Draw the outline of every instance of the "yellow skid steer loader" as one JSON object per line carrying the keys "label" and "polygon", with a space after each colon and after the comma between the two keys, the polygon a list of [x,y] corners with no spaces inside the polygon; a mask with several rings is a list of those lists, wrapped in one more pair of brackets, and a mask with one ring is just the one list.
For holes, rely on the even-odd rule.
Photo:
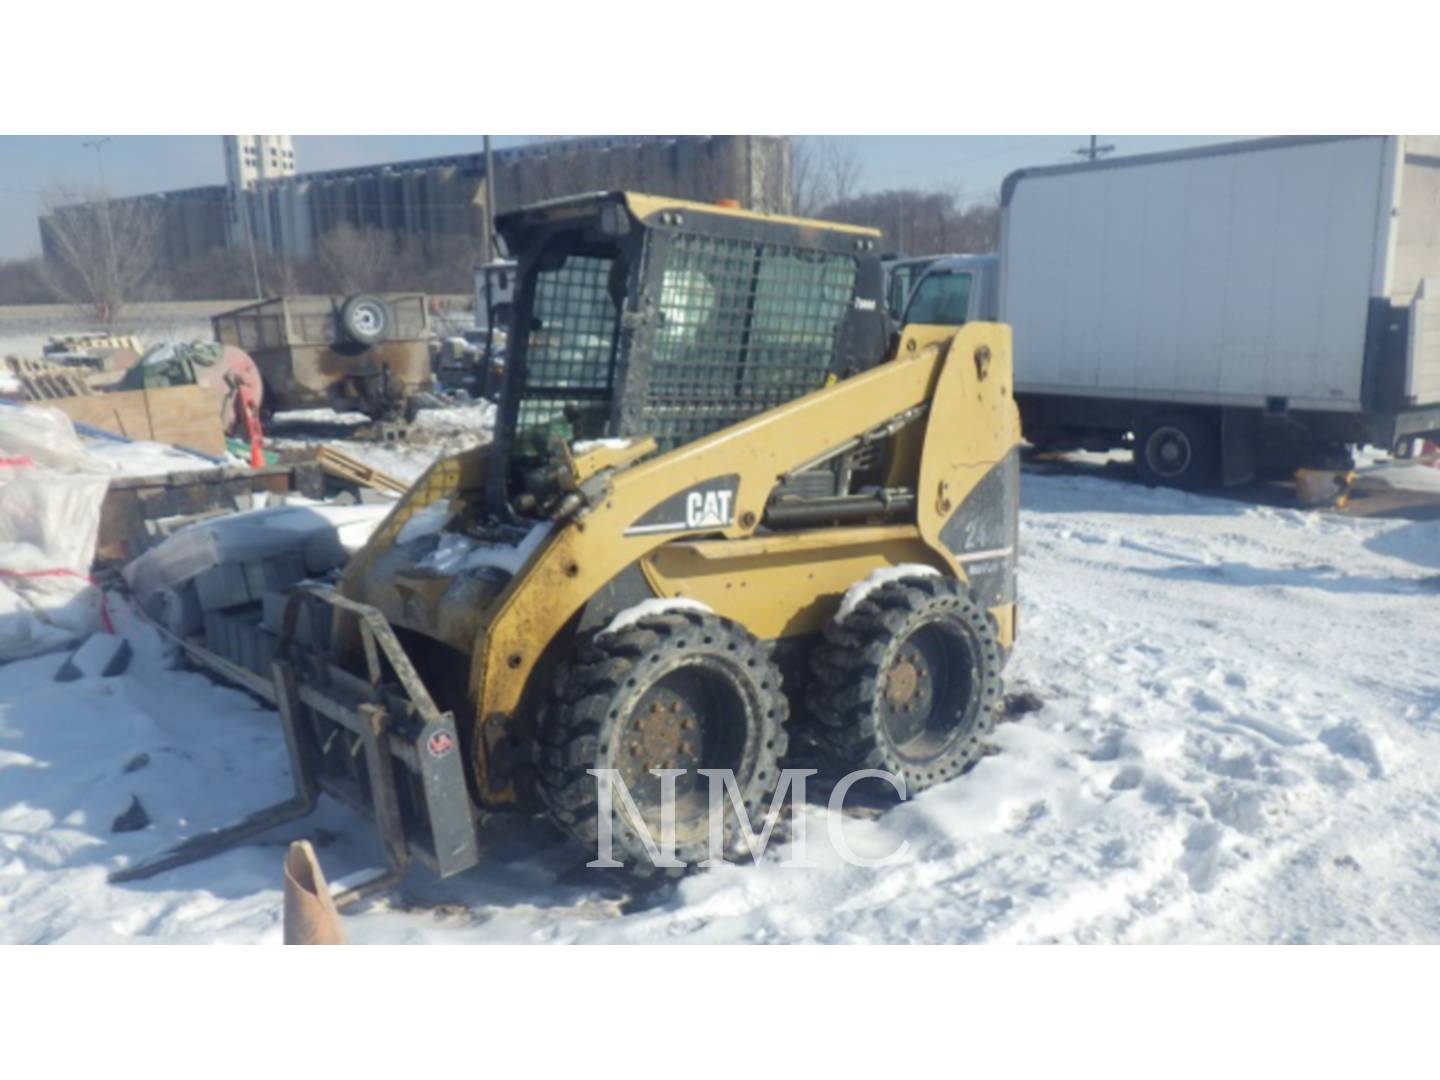
{"label": "yellow skid steer loader", "polygon": [[[1013,396],[1010,329],[996,324],[889,327],[874,230],[626,192],[559,199],[502,216],[498,226],[519,267],[514,320],[494,442],[437,462],[401,500],[333,587],[300,586],[290,596],[278,660],[260,677],[191,644],[192,657],[277,703],[297,788],[293,799],[113,875],[132,879],[202,857],[311,810],[322,791],[375,817],[394,873],[419,860],[444,877],[477,863],[483,824],[502,808],[542,809],[577,841],[595,843],[599,770],[615,769],[647,823],[659,814],[662,770],[675,770],[675,857],[688,864],[705,858],[709,828],[704,769],[730,769],[751,817],[767,809],[794,734],[842,769],[890,770],[911,793],[960,774],[978,759],[1000,698],[1001,670],[1014,640],[1019,421]],[[617,858],[642,871],[651,859],[639,833],[618,813],[612,837]]]}

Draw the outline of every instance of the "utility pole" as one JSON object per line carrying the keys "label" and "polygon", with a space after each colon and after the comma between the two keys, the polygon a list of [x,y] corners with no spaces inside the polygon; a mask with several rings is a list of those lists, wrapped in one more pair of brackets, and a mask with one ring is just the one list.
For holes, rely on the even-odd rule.
{"label": "utility pole", "polygon": [[103,169],[103,147],[113,140],[107,136],[96,140],[82,141],[82,148],[95,150],[97,157],[97,172],[102,193],[106,191],[105,179]]}
{"label": "utility pole", "polygon": [[251,214],[253,204],[249,191],[242,185],[235,197],[241,200],[241,205],[235,209],[242,212],[256,298],[261,301],[265,299],[259,271],[254,229]]}
{"label": "utility pole", "polygon": [[1103,145],[1098,145],[1098,136],[1092,134],[1089,138],[1089,145],[1075,150],[1077,155],[1087,158],[1092,164],[1098,161],[1102,155],[1114,152],[1115,146],[1111,144]]}
{"label": "utility pole", "polygon": [[494,261],[497,257],[497,250],[495,228],[495,207],[496,188],[491,136],[486,134],[483,138],[486,194],[485,203],[485,248],[487,261]]}
{"label": "utility pole", "polygon": [[[96,151],[97,171],[99,186],[101,224],[105,241],[105,261],[107,292],[115,293],[118,289],[118,267],[110,205],[110,197],[103,168],[103,149],[112,139],[107,136],[95,140],[82,141],[82,148]],[[104,318],[107,323],[113,317],[115,307],[123,298],[112,295],[104,298]]]}

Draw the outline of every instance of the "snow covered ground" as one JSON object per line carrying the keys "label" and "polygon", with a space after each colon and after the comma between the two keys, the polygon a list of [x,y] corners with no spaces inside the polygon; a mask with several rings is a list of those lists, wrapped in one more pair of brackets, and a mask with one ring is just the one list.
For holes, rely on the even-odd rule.
{"label": "snow covered ground", "polygon": [[[1123,941],[1127,942],[1440,941],[1440,523],[1294,512],[1069,475],[1026,475],[1023,487],[1022,631],[1008,681],[1039,695],[1045,706],[997,730],[998,752],[965,777],[874,817],[844,816],[845,837],[873,855],[908,845],[893,865],[872,870],[844,864],[827,845],[827,808],[814,802],[805,811],[814,869],[789,868],[781,845],[758,867],[711,870],[631,905],[597,871],[575,871],[591,855],[565,845],[539,823],[500,838],[483,868],[443,884],[416,870],[405,887],[345,917],[353,941]],[[310,835],[332,879],[378,863],[378,847],[365,824],[334,805],[261,844],[129,886],[107,886],[104,872],[197,828],[220,824],[287,793],[277,721],[245,695],[168,667],[162,648],[120,611],[120,630],[133,636],[137,655],[127,675],[56,684],[60,654],[0,666],[0,941],[279,941],[281,855],[289,838]],[[109,831],[137,795],[154,824],[138,832]]]}

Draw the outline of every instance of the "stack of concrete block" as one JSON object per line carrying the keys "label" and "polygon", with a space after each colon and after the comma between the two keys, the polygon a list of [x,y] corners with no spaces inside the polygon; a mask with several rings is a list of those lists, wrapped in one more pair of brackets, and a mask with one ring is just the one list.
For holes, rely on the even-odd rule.
{"label": "stack of concrete block", "polygon": [[276,650],[277,638],[261,625],[258,605],[248,605],[240,608],[207,612],[204,618],[206,647],[243,668],[262,675],[268,675]]}
{"label": "stack of concrete block", "polygon": [[[328,605],[307,596],[301,596],[292,633],[294,640],[304,646],[323,651],[329,647],[333,609]],[[278,637],[282,630],[285,609],[289,600],[290,593],[271,592],[262,597],[261,614],[261,626],[264,631]]]}
{"label": "stack of concrete block", "polygon": [[344,507],[291,505],[260,509],[194,524],[175,533],[126,567],[125,576],[144,609],[173,632],[183,636],[200,630],[205,612],[259,601],[266,592],[284,590],[307,574],[323,574],[343,565],[389,511],[387,506]]}
{"label": "stack of concrete block", "polygon": [[301,553],[292,550],[257,559],[220,563],[198,574],[193,583],[195,597],[202,612],[206,648],[257,674],[268,674],[275,655],[279,628],[265,625],[264,610],[267,597],[284,596],[291,587],[307,576],[306,562]]}
{"label": "stack of concrete block", "polygon": [[259,603],[267,592],[288,590],[290,586],[303,579],[307,573],[306,563],[301,553],[290,551],[255,559],[219,563],[203,571],[194,578],[200,609],[207,612]]}

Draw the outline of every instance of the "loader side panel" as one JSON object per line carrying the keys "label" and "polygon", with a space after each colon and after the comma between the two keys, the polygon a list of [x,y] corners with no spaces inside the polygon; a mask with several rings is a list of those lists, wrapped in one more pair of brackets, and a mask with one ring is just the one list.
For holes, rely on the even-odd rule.
{"label": "loader side panel", "polygon": [[977,597],[989,609],[1016,601],[1016,569],[1018,550],[1018,497],[1020,473],[1019,448],[1015,447],[1007,453],[1001,463],[991,468],[963,500],[941,528],[940,539],[962,564]]}

